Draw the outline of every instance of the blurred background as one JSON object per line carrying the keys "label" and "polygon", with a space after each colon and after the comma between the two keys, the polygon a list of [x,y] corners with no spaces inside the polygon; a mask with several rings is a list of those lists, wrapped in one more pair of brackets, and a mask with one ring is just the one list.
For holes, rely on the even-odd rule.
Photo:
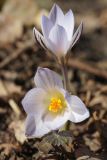
{"label": "blurred background", "polygon": [[[53,159],[64,160],[68,159],[79,160],[80,157],[83,160],[107,160],[107,86],[107,0],[35,0],[0,0],[0,160],[39,160],[53,158]],[[70,124],[70,130],[74,138],[73,140],[71,135],[69,143],[61,148],[56,148],[45,142],[45,138],[38,140],[37,139],[31,140],[26,140],[24,133],[24,123],[26,115],[22,108],[21,101],[27,91],[34,87],[33,77],[34,77],[36,70],[38,66],[47,67],[61,73],[60,69],[50,54],[48,56],[45,51],[37,44],[35,42],[32,31],[34,25],[41,33],[41,15],[48,15],[48,14],[54,3],[56,3],[62,8],[65,13],[70,9],[73,10],[75,18],[75,31],[82,20],[84,24],[84,28],[80,39],[73,49],[72,49],[68,65],[68,74],[71,86],[71,93],[79,96],[85,103],[89,109],[91,114],[90,118],[84,122],[79,124]]]}

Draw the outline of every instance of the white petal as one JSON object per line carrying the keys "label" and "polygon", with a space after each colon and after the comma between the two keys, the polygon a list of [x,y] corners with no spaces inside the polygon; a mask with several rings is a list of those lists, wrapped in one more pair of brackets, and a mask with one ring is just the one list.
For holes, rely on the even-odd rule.
{"label": "white petal", "polygon": [[58,129],[64,125],[69,119],[70,115],[70,111],[68,110],[65,111],[65,112],[56,116],[57,115],[52,115],[52,113],[48,114],[44,117],[44,123],[47,127],[48,128],[51,130],[55,130]]}
{"label": "white petal", "polygon": [[33,113],[37,114],[35,115],[38,116],[42,115],[44,111],[46,108],[44,104],[45,99],[46,97],[46,93],[43,89],[39,88],[33,88],[35,89],[31,89],[30,92],[29,90],[23,99],[22,102],[22,106],[23,104],[24,109],[27,114]]}
{"label": "white petal", "polygon": [[45,49],[47,48],[46,45],[45,39],[40,32],[37,31],[35,27],[33,30],[33,32],[36,42],[38,42],[41,47]]}
{"label": "white petal", "polygon": [[47,38],[49,35],[50,31],[53,26],[53,22],[52,24],[51,20],[49,20],[46,16],[42,16],[42,24],[41,22],[42,26],[41,24],[43,35]]}
{"label": "white petal", "polygon": [[[61,127],[68,121],[71,114],[71,110],[68,104],[65,109],[62,113],[55,114],[49,111],[48,110],[48,114],[45,114],[43,120],[46,126],[51,130],[55,130],[60,128]],[[56,91],[59,92],[64,98],[66,101],[66,97],[68,94],[69,93],[65,90],[61,88]]]}
{"label": "white petal", "polygon": [[65,30],[62,26],[56,25],[51,29],[49,36],[49,39],[53,42],[56,48],[57,53],[59,53],[66,54],[67,52],[68,47],[68,43],[67,34]]}
{"label": "white petal", "polygon": [[69,49],[71,49],[79,39],[81,35],[83,28],[83,24],[82,21],[78,28],[74,34],[72,38],[71,44]]}
{"label": "white petal", "polygon": [[69,119],[71,122],[78,123],[83,121],[87,119],[87,117],[88,119],[90,115],[88,109],[83,115],[79,114],[78,114],[75,112],[71,112],[71,115]]}
{"label": "white petal", "polygon": [[26,121],[25,130],[25,135],[29,138],[39,138],[43,136],[49,132],[51,131],[44,125],[46,124],[43,124],[42,120],[37,118],[34,114],[29,114],[27,117]]}
{"label": "white petal", "polygon": [[69,101],[71,108],[71,110],[80,114],[85,114],[83,113],[87,110],[85,105],[79,97],[73,95],[69,97]]}
{"label": "white petal", "polygon": [[57,50],[56,49],[56,45],[55,47],[54,43],[52,43],[50,39],[47,37],[46,38],[46,34],[45,34],[46,32],[48,37],[49,28],[48,30],[48,27],[43,27],[45,28],[41,30],[43,30],[43,35],[44,33],[45,38],[43,37],[41,33],[36,30],[36,28],[33,29],[33,31],[34,37],[37,43],[39,43],[40,46],[46,50],[48,49],[49,50],[53,53],[54,53],[54,56],[56,56]]}
{"label": "white petal", "polygon": [[57,55],[57,50],[55,45],[48,37],[47,39],[47,44],[46,42],[47,47],[56,57],[61,56],[63,56],[58,54]]}
{"label": "white petal", "polygon": [[[56,60],[58,58],[59,59],[65,56],[65,54],[61,52],[59,52],[58,48],[59,46],[57,44],[57,46],[48,38],[46,41],[46,45],[49,51],[50,50],[53,54],[53,55],[55,58]],[[67,46],[68,49],[67,50],[69,49],[70,43],[68,43]],[[67,53],[67,52],[68,51],[64,52]]]}
{"label": "white petal", "polygon": [[56,73],[53,71],[47,68],[44,68],[38,67],[37,72],[34,78],[35,83],[37,86],[38,87],[46,89],[56,87],[62,87],[63,89],[63,85],[61,77]]}
{"label": "white petal", "polygon": [[49,15],[49,19],[53,22],[54,25],[55,23],[60,25],[63,24],[64,15],[61,9],[58,5],[54,4],[54,5],[51,10]]}
{"label": "white petal", "polygon": [[69,10],[65,15],[64,19],[63,26],[66,30],[69,41],[71,41],[73,33],[74,27],[74,16],[72,10]]}
{"label": "white petal", "polygon": [[70,120],[73,122],[77,123],[82,121],[88,118],[89,116],[89,112],[85,105],[81,100],[79,97],[75,96],[68,96],[67,99],[69,104],[71,108],[71,115],[69,119]]}

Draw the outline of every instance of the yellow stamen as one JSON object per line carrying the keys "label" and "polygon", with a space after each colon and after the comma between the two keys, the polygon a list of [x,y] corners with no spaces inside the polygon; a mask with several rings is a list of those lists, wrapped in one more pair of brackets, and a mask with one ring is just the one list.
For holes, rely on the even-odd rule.
{"label": "yellow stamen", "polygon": [[48,106],[49,111],[51,111],[55,113],[56,113],[62,109],[62,102],[60,98],[51,98],[51,101],[49,107]]}

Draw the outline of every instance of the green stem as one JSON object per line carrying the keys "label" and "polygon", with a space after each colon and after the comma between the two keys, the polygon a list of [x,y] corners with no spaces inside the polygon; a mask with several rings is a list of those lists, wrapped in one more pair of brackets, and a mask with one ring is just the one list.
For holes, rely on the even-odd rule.
{"label": "green stem", "polygon": [[[69,81],[68,77],[67,66],[65,61],[64,60],[63,58],[60,64],[63,77],[64,83],[64,89],[68,91],[70,91]],[[65,130],[69,130],[70,124],[69,120],[60,130],[60,131]]]}
{"label": "green stem", "polygon": [[69,83],[67,71],[67,66],[65,62],[63,61],[65,60],[62,60],[60,66],[61,66],[62,76],[63,74],[64,85],[64,89],[69,91]]}

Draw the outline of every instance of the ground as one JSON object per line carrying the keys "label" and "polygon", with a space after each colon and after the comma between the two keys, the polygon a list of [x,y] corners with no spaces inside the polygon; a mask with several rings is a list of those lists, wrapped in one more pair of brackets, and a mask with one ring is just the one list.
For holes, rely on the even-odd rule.
{"label": "ground", "polygon": [[[47,15],[47,10],[51,7],[53,2],[50,3],[48,7],[43,2],[43,4],[37,1],[35,6],[33,0],[29,4],[28,0],[25,0],[26,4],[26,8],[20,1],[8,0],[2,7],[0,18],[0,160],[53,160],[107,160],[107,29],[107,1],[105,0],[100,1],[78,0],[76,3],[75,0],[62,1],[56,1],[64,10],[68,10],[68,8],[72,8],[76,17],[76,28],[82,19],[84,22],[84,29],[81,38],[72,50],[68,64],[68,75],[70,82],[71,92],[79,97],[83,100],[90,112],[90,118],[83,122],[78,124],[70,123],[69,132],[52,133],[40,139],[32,139],[28,140],[24,135],[24,123],[26,115],[21,104],[21,101],[27,91],[34,87],[34,83],[33,78],[36,72],[38,66],[47,67],[61,74],[60,68],[51,55],[51,53],[46,53],[39,45],[35,43],[32,34],[32,29],[35,25],[40,31],[40,26],[38,20],[44,11]],[[29,5],[33,8],[28,11]],[[31,18],[28,23],[29,14]],[[14,9],[16,4],[17,10]],[[51,139],[53,135],[53,142]]]}

